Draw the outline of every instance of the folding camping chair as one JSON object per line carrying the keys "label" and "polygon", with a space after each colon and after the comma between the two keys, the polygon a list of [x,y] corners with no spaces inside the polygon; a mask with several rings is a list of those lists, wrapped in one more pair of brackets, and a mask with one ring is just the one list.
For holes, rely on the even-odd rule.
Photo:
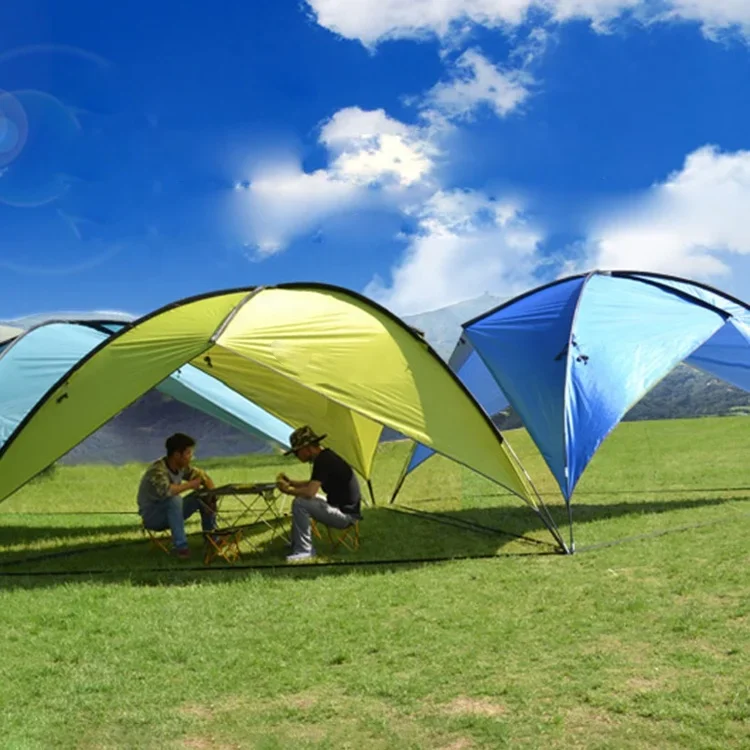
{"label": "folding camping chair", "polygon": [[[331,546],[331,551],[334,553],[339,546],[343,546],[352,551],[358,550],[360,546],[359,519],[355,523],[343,529],[339,529],[326,526],[328,539]],[[322,536],[315,519],[311,517],[311,530],[314,536],[322,540]]]}
{"label": "folding camping chair", "polygon": [[154,530],[146,527],[142,518],[141,521],[141,530],[145,537],[146,535],[150,543],[150,547],[161,550],[168,555],[171,553],[171,531],[169,528],[162,530]]}
{"label": "folding camping chair", "polygon": [[229,527],[203,532],[204,542],[204,564],[209,565],[213,561],[219,557],[231,564],[241,559],[241,553],[239,548],[239,544],[242,539],[242,529],[237,527]]}

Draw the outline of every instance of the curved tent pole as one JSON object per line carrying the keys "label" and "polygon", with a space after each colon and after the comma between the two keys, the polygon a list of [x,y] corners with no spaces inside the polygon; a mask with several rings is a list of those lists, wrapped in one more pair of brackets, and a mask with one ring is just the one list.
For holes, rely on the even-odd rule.
{"label": "curved tent pole", "polygon": [[[610,271],[598,271],[597,273],[609,275],[618,278],[630,278],[636,281],[645,281],[650,277],[654,279],[659,279],[687,284],[691,286],[697,287],[723,298],[749,311],[750,311],[750,304],[736,297],[716,288],[702,282],[683,278],[672,275],[655,272],[644,272],[628,270],[614,270]],[[678,290],[663,284],[663,288],[677,292]],[[715,310],[712,305],[707,305]]]}

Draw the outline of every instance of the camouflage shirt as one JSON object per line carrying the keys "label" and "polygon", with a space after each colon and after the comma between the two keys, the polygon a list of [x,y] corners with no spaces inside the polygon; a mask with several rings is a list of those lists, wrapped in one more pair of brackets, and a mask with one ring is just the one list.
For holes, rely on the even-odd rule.
{"label": "camouflage shirt", "polygon": [[139,512],[142,516],[150,507],[171,497],[169,490],[170,484],[179,484],[196,478],[205,476],[203,472],[195,467],[190,467],[175,473],[168,468],[165,458],[160,458],[149,466],[140,481],[137,498]]}

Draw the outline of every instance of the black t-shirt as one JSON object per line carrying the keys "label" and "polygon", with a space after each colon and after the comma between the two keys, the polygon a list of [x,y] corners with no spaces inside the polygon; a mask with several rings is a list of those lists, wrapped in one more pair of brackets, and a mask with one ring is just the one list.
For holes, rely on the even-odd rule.
{"label": "black t-shirt", "polygon": [[345,513],[355,515],[360,515],[361,495],[359,483],[354,472],[347,462],[330,449],[323,449],[313,462],[311,480],[319,481],[327,497],[328,503]]}

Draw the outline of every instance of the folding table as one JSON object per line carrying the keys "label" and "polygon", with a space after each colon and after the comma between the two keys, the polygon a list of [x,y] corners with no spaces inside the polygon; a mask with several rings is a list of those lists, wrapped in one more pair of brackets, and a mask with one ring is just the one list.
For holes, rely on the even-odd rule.
{"label": "folding table", "polygon": [[[205,533],[208,544],[214,550],[208,550],[208,563],[218,555],[231,562],[239,558],[239,541],[247,542],[257,552],[258,547],[250,538],[242,533],[245,529],[262,524],[271,531],[271,542],[278,535],[288,543],[290,539],[281,525],[285,517],[280,507],[279,501],[281,494],[275,482],[248,484],[232,483],[209,489],[204,488],[196,492],[197,496],[202,499],[214,496],[217,503],[217,534]],[[237,501],[239,507],[227,508],[224,500],[231,497]]]}

